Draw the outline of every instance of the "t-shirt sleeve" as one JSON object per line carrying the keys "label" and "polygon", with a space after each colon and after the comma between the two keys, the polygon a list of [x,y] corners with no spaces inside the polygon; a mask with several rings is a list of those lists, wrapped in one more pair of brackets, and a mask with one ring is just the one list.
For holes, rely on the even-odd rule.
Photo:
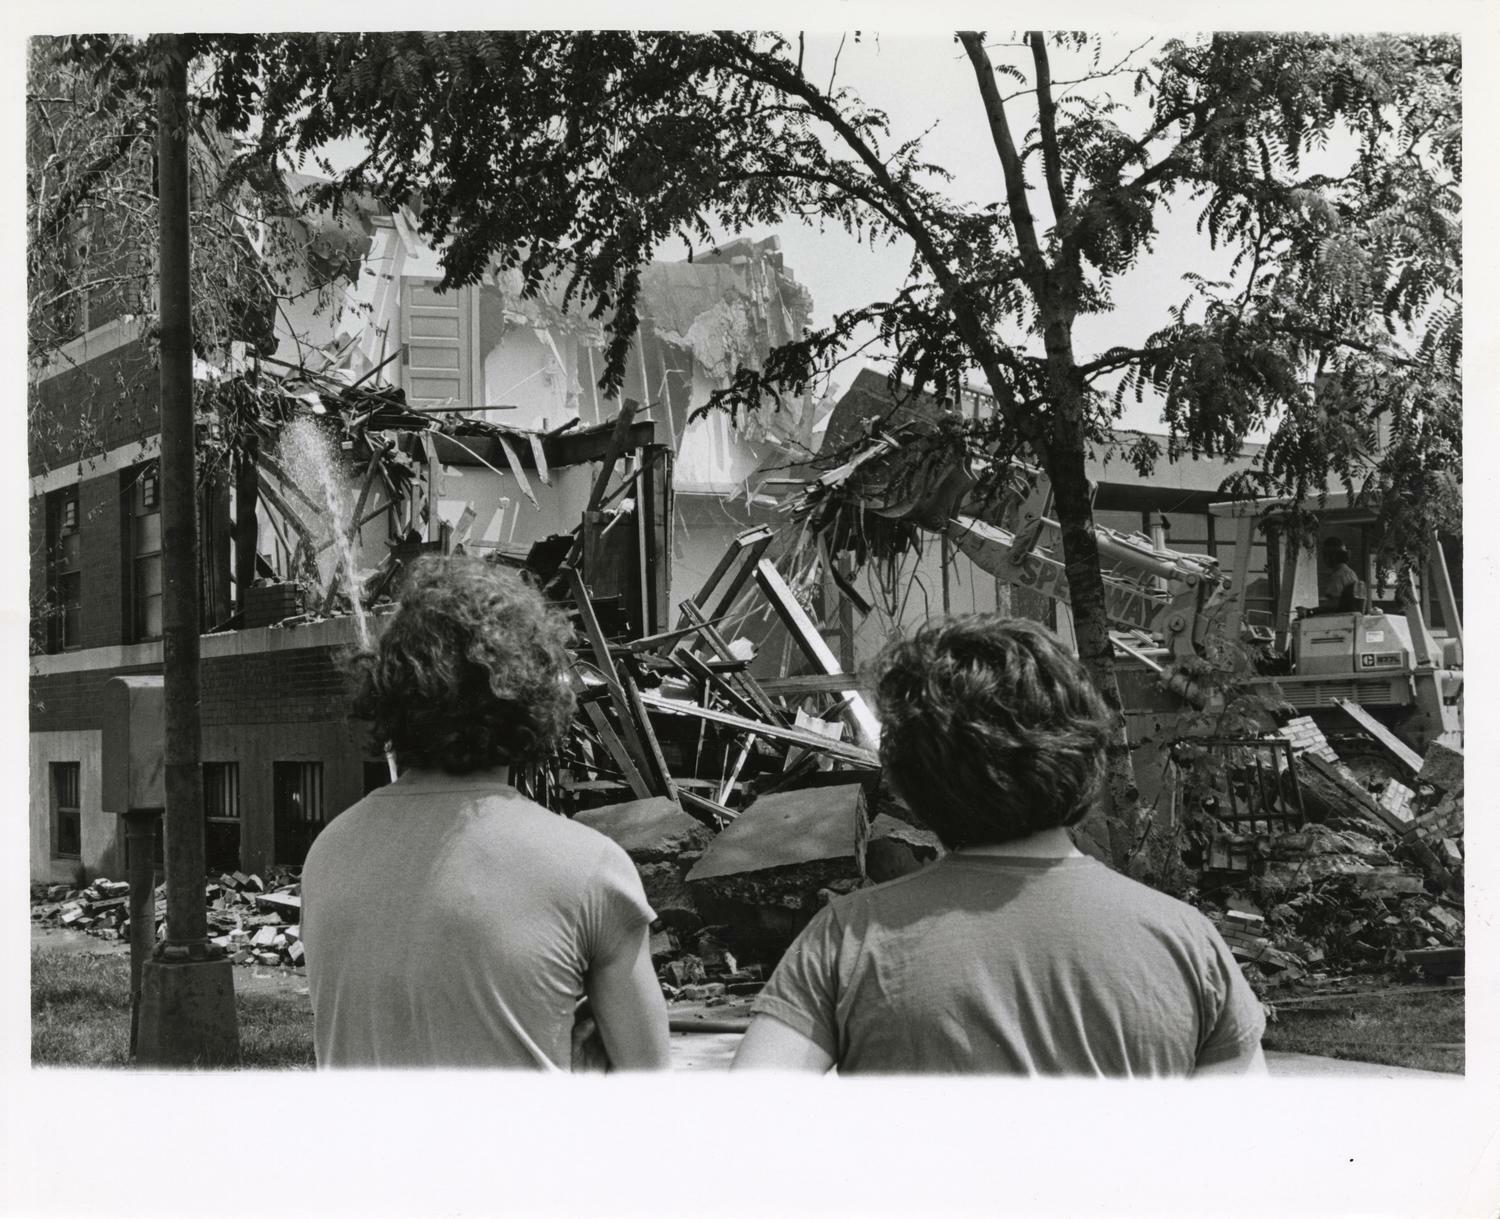
{"label": "t-shirt sleeve", "polygon": [[834,1059],[838,1057],[838,1038],[835,1012],[838,994],[838,949],[841,933],[831,904],[819,912],[788,949],[766,985],[751,1005],[752,1014],[763,1014],[775,1018],[811,1040]]}
{"label": "t-shirt sleeve", "polygon": [[594,871],[584,907],[582,940],[587,965],[612,957],[630,935],[637,935],[657,917],[647,900],[638,872],[627,854],[613,841],[606,840],[600,859]]}
{"label": "t-shirt sleeve", "polygon": [[1205,1023],[1206,1033],[1199,1046],[1196,1065],[1200,1067],[1228,1061],[1241,1055],[1260,1043],[1265,1027],[1264,1009],[1243,975],[1229,948],[1216,929],[1204,919],[1204,929],[1209,941],[1208,965],[1204,1001],[1205,1011],[1212,1019]]}

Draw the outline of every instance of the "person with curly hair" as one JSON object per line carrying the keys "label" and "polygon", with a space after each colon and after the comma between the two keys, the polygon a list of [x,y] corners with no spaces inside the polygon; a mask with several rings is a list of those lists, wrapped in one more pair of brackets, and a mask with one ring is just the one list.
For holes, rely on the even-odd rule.
{"label": "person with curly hair", "polygon": [[1265,1071],[1260,1048],[1264,1014],[1222,938],[1199,911],[1114,872],[1076,849],[1067,830],[1088,815],[1101,790],[1112,718],[1079,662],[1051,632],[1033,622],[975,614],[932,622],[882,654],[877,690],[882,723],[880,754],[887,777],[915,815],[939,836],[948,853],[918,872],[829,901],[791,946],[758,999],[734,1065],[853,1073],[980,1072],[1025,1075],[1163,1076]]}
{"label": "person with curly hair", "polygon": [[565,732],[575,705],[568,677],[569,626],[520,576],[476,558],[427,558],[413,566],[396,611],[373,649],[352,657],[353,717],[371,722],[373,750],[393,752],[401,775],[336,817],[312,844],[302,873],[303,929],[318,1066],[570,1068],[576,1055],[575,1015],[586,999],[612,1069],[655,1069],[667,1065],[666,1007],[648,955],[648,926],[654,918],[631,860],[611,839],[525,799],[510,785],[510,769],[548,757]]}

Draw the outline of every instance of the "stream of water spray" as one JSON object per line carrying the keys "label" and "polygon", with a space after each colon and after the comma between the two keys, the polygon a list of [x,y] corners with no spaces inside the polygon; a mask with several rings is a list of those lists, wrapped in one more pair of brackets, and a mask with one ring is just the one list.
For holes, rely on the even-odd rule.
{"label": "stream of water spray", "polygon": [[[324,520],[336,558],[334,581],[342,568],[345,590],[349,598],[360,648],[365,651],[371,650],[372,640],[366,611],[361,598],[362,584],[357,572],[356,553],[361,534],[356,523],[351,530],[346,528],[351,519],[356,496],[343,471],[339,453],[327,431],[309,417],[294,420],[283,430],[278,447],[281,463],[287,474],[309,498],[321,503]],[[394,754],[387,748],[386,757],[391,780],[398,778]]]}
{"label": "stream of water spray", "polygon": [[371,639],[357,572],[355,550],[359,540],[359,530],[347,531],[346,524],[353,508],[354,497],[342,470],[338,453],[328,433],[310,418],[293,420],[282,432],[279,448],[281,461],[289,476],[311,499],[320,503],[326,528],[336,557],[334,580],[342,568],[345,590],[350,600],[360,647],[368,650]]}

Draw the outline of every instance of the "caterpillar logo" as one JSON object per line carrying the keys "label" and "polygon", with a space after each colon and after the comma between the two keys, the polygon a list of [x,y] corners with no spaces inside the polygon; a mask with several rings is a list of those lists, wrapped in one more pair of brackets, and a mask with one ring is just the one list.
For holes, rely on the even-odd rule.
{"label": "caterpillar logo", "polygon": [[1368,669],[1380,667],[1399,667],[1401,662],[1401,656],[1395,653],[1375,654],[1366,653],[1359,656],[1360,667]]}

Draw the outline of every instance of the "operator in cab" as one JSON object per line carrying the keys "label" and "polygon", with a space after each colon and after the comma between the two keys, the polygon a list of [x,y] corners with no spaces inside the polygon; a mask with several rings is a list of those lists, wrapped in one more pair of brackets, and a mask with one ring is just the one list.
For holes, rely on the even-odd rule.
{"label": "operator in cab", "polygon": [[1363,593],[1363,583],[1349,563],[1349,552],[1342,539],[1330,537],[1323,542],[1323,559],[1330,572],[1321,588],[1320,611],[1325,613],[1336,612],[1352,612],[1358,609]]}

